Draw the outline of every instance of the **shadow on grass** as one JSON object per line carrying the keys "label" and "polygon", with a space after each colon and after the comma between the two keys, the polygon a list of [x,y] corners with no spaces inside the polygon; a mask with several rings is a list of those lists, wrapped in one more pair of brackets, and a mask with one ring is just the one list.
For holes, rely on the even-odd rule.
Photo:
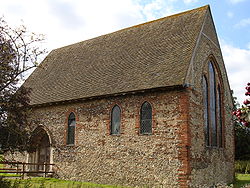
{"label": "shadow on grass", "polygon": [[[250,184],[250,181],[246,180],[237,180],[235,184],[234,183],[234,188],[240,188],[245,185],[248,184]],[[250,188],[250,185],[249,186]]]}

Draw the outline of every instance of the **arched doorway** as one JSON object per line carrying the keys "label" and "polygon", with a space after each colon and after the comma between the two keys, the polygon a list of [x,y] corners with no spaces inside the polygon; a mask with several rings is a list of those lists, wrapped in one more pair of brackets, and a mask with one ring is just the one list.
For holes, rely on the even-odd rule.
{"label": "arched doorway", "polygon": [[[28,158],[28,162],[31,163],[39,163],[36,165],[31,164],[29,167],[29,170],[32,171],[44,171],[45,166],[42,164],[47,164],[51,163],[51,144],[49,136],[45,130],[41,127],[39,127],[34,130],[30,139],[30,149]],[[48,171],[50,170],[50,166],[46,166],[46,171]]]}

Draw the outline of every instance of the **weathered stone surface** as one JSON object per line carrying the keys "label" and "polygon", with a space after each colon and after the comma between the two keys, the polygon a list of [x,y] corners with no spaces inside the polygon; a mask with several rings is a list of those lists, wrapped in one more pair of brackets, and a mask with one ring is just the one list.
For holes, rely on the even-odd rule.
{"label": "weathered stone surface", "polygon": [[[190,94],[190,116],[191,148],[191,156],[190,158],[192,170],[190,176],[193,187],[198,187],[204,185],[211,185],[219,183],[228,183],[233,181],[234,173],[234,133],[231,115],[232,107],[232,100],[226,72],[221,52],[217,39],[210,13],[208,14],[201,35],[193,61],[193,71],[189,79],[192,84],[193,90]],[[215,77],[221,77],[221,85],[223,96],[222,95],[224,108],[222,117],[224,124],[223,132],[224,132],[224,148],[214,148],[205,146],[205,141],[203,112],[202,81],[202,76],[207,70],[207,65],[210,60],[213,60],[217,67],[218,72],[222,74]]]}
{"label": "weathered stone surface", "polygon": [[[179,157],[180,148],[176,147],[181,142],[180,135],[180,129],[185,121],[178,118],[181,116],[179,104],[180,96],[186,92],[180,91],[171,91],[169,92],[163,92],[139,95],[116,97],[79,103],[70,105],[53,106],[33,109],[31,117],[35,118],[39,117],[39,126],[45,126],[49,131],[50,135],[53,139],[52,145],[54,148],[53,157],[53,161],[56,165],[58,175],[63,178],[109,184],[142,185],[154,185],[177,186],[178,171],[183,165]],[[140,107],[144,101],[150,102],[153,109],[153,135],[138,135]],[[115,104],[119,105],[122,111],[121,118],[121,135],[115,136],[109,135],[110,117],[110,111]],[[73,146],[66,146],[66,131],[68,114],[72,111],[77,115],[76,136],[76,144]],[[34,128],[38,125],[34,124]]]}

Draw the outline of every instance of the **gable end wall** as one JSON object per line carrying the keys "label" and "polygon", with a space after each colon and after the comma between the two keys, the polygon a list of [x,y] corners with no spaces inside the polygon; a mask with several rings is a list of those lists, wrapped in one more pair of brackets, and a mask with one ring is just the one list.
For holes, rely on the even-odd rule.
{"label": "gable end wall", "polygon": [[[191,167],[192,171],[190,176],[192,184],[189,184],[194,187],[207,184],[209,186],[219,183],[229,183],[233,181],[234,175],[234,133],[231,114],[232,106],[232,99],[225,68],[218,42],[210,14],[208,14],[198,45],[192,65],[193,66],[192,79],[193,77],[192,90],[190,93],[190,120],[191,144]],[[222,96],[224,105],[223,113],[224,123],[224,148],[214,148],[205,146],[204,122],[203,115],[203,100],[202,77],[206,66],[211,56],[217,65],[217,69],[221,72],[222,84],[224,95]]]}

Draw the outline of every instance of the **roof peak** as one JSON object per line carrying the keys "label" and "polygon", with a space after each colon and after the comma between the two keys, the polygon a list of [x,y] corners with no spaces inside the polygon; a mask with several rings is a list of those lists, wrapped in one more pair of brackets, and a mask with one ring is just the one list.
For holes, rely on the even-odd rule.
{"label": "roof peak", "polygon": [[135,27],[137,27],[148,24],[162,20],[175,17],[180,16],[186,14],[188,14],[195,11],[200,11],[209,9],[210,7],[209,5],[205,5],[205,6],[200,7],[185,11],[174,14],[171,14],[171,15],[160,18],[153,20],[149,21],[139,24],[129,27],[116,31],[114,32],[117,32],[128,29]]}
{"label": "roof peak", "polygon": [[114,31],[110,32],[111,33],[102,34],[98,36],[91,38],[78,42],[74,43],[64,46],[57,48],[54,50],[66,47],[80,43],[84,42],[97,38],[109,35],[115,33],[127,30],[138,27],[152,23],[167,19],[180,16],[183,15],[188,14],[192,12],[198,11],[202,11],[210,9],[210,6],[208,4],[197,8],[196,8],[189,10],[188,10],[174,14],[170,15],[164,17],[149,21],[134,25],[124,28]]}

